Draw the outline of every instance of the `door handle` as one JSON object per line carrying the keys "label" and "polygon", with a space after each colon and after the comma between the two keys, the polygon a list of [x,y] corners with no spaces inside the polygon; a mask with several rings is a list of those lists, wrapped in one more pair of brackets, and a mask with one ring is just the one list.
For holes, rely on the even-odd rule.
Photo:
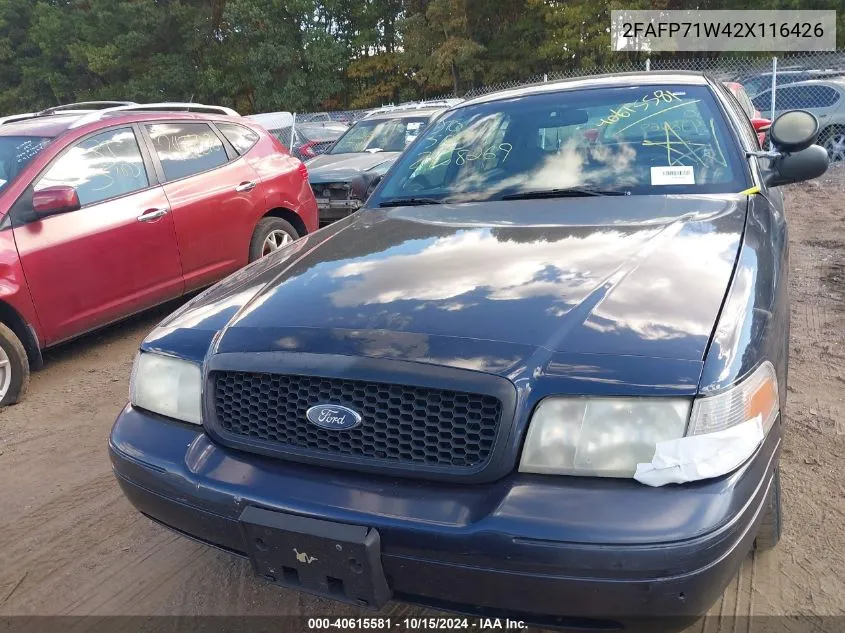
{"label": "door handle", "polygon": [[250,191],[256,187],[256,183],[252,181],[246,181],[241,183],[235,187],[235,191],[240,192],[246,192]]}
{"label": "door handle", "polygon": [[165,207],[160,208],[155,208],[149,209],[137,217],[138,222],[149,222],[161,218],[169,212],[169,208]]}

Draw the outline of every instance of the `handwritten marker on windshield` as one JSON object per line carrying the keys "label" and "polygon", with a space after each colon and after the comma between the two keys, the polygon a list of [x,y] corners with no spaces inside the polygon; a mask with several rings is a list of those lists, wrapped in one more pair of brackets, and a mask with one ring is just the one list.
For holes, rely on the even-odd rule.
{"label": "handwritten marker on windshield", "polygon": [[752,195],[760,193],[760,188],[759,186],[755,186],[740,192],[739,191],[739,195]]}

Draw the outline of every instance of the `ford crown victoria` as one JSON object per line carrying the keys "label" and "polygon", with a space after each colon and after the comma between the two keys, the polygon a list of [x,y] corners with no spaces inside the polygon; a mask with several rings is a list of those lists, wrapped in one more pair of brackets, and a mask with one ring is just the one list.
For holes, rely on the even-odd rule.
{"label": "ford crown victoria", "polygon": [[171,529],[249,559],[257,575],[269,582],[375,608],[394,598],[460,612],[509,616],[528,623],[603,629],[634,627],[680,629],[712,606],[752,547],[771,548],[779,539],[781,520],[778,463],[786,388],[789,329],[787,233],[780,185],[817,176],[827,168],[828,156],[815,142],[819,124],[809,112],[786,112],[770,128],[775,150],[762,152],[748,118],[723,86],[700,75],[651,73],[550,83],[475,98],[448,110],[404,152],[360,211],[257,261],[196,298],[161,323],[143,342],[132,373],[131,398],[110,434],[111,459],[123,492],[142,513]]}

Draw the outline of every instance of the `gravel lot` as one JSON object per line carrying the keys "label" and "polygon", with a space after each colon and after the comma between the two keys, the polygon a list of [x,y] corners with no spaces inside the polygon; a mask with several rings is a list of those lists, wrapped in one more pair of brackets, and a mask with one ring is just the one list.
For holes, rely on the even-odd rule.
{"label": "gravel lot", "polygon": [[[162,316],[175,307],[170,305],[48,352],[44,370],[34,374],[26,402],[0,412],[0,615],[214,615],[351,614],[355,611],[259,582],[252,577],[248,564],[176,536],[138,515],[123,498],[113,478],[106,451],[106,439],[115,416],[126,401],[130,367],[138,343]],[[747,557],[740,574],[713,610],[714,616],[690,629],[701,632],[762,630],[762,620],[721,620],[736,615],[786,615],[787,631],[840,631],[845,622],[820,616],[845,616],[845,339],[845,167],[839,166],[817,181],[788,188],[791,249],[792,347],[785,443],[781,464],[785,511],[784,539],[775,551]],[[393,604],[385,610],[396,616],[419,610]]]}

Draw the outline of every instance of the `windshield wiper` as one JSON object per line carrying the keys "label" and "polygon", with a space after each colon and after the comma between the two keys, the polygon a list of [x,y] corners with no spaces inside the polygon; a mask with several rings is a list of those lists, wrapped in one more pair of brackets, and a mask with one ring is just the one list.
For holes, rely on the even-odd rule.
{"label": "windshield wiper", "polygon": [[502,196],[501,200],[511,200],[553,198],[595,196],[624,196],[631,195],[630,191],[614,189],[601,189],[590,187],[572,187],[568,188],[559,188],[539,190],[532,190],[509,194]]}
{"label": "windshield wiper", "polygon": [[379,207],[411,206],[422,205],[443,204],[440,200],[422,197],[407,197],[405,198],[389,198],[379,203]]}

